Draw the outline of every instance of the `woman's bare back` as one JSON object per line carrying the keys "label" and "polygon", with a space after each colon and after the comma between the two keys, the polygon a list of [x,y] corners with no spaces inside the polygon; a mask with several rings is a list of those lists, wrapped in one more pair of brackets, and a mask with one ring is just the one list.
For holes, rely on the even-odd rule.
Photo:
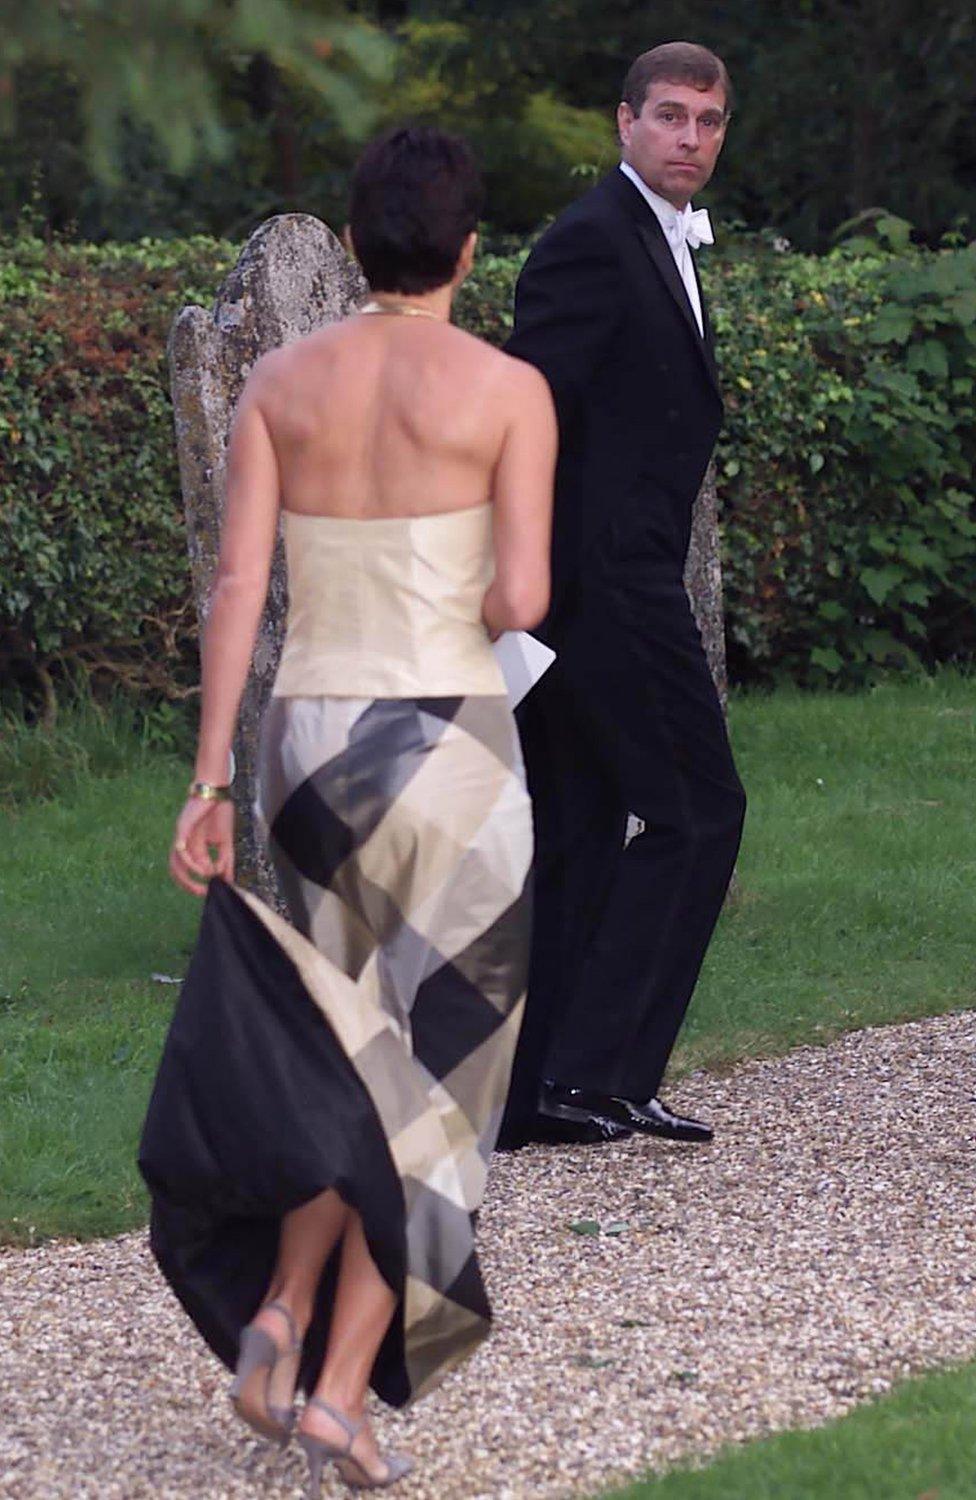
{"label": "woman's bare back", "polygon": [[257,396],[277,457],[282,507],[302,513],[362,518],[430,514],[469,508],[492,499],[493,478],[527,380],[538,379],[537,372],[440,320],[387,315],[358,315],[271,354],[256,372]]}

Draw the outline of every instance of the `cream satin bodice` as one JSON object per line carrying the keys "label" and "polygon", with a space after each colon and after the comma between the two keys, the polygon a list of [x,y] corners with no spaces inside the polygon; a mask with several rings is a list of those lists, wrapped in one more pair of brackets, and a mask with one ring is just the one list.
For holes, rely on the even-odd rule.
{"label": "cream satin bodice", "polygon": [[471,509],[422,516],[366,519],[283,513],[289,596],[287,632],[274,689],[274,696],[424,697],[504,693],[504,681],[481,618],[482,602],[493,573],[492,508],[486,504]]}

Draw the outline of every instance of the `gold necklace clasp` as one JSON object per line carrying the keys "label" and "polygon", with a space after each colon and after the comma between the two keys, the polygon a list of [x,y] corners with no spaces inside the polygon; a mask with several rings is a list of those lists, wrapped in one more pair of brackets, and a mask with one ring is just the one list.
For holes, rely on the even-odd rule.
{"label": "gold necklace clasp", "polygon": [[405,303],[383,302],[373,299],[362,306],[358,311],[365,315],[376,315],[381,314],[422,317],[441,322],[444,321],[438,314],[428,309]]}

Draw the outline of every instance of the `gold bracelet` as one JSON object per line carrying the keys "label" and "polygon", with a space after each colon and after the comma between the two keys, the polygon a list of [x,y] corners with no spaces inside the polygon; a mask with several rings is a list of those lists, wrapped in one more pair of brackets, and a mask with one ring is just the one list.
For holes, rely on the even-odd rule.
{"label": "gold bracelet", "polygon": [[193,798],[198,798],[205,801],[232,801],[232,794],[230,785],[221,786],[202,781],[191,781],[188,795]]}

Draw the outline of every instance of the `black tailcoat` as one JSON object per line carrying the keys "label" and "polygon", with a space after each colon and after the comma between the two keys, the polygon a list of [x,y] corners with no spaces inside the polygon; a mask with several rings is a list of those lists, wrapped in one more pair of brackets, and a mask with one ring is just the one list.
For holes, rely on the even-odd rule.
{"label": "black tailcoat", "polygon": [[[515,329],[507,351],[539,367],[553,390],[560,426],[553,547],[553,602],[539,634],[557,650],[558,661],[527,700],[519,718],[536,812],[537,862],[536,926],[528,1008],[503,1138],[514,1144],[532,1111],[540,1077],[644,1100],[656,1092],[728,885],[741,830],[745,799],[733,765],[723,718],[682,582],[694,504],[719,431],[722,410],[711,328],[702,295],[705,331],[702,337],[667,240],[651,207],[624,173],[615,170],[558,218],[536,243],[517,285]],[[640,817],[646,829],[623,848],[628,812]]]}
{"label": "black tailcoat", "polygon": [[653,211],[624,173],[614,171],[555,222],[537,243],[519,281],[516,296],[516,326],[507,351],[532,363],[547,377],[556,402],[561,430],[554,535],[554,597],[550,629],[588,552],[610,519],[639,518],[651,531],[662,555],[681,567],[687,550],[691,512],[720,428],[722,409],[712,331],[703,297],[705,334],[702,338],[671,250]]}

